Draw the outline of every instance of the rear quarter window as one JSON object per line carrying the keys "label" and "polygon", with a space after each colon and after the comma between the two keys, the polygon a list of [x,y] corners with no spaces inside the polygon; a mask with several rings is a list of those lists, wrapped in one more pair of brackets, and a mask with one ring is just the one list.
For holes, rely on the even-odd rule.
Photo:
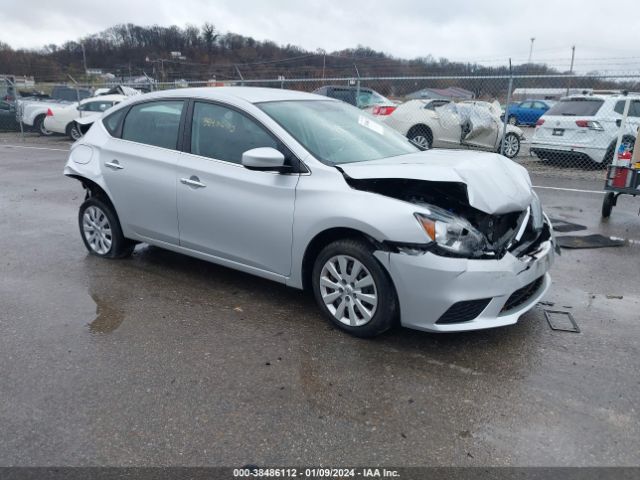
{"label": "rear quarter window", "polygon": [[127,108],[123,108],[109,115],[103,119],[103,124],[111,136],[118,137],[118,129]]}
{"label": "rear quarter window", "polygon": [[562,100],[554,105],[547,111],[547,115],[551,116],[555,115],[562,116],[595,116],[604,102],[602,99],[574,98],[576,99],[568,99]]}

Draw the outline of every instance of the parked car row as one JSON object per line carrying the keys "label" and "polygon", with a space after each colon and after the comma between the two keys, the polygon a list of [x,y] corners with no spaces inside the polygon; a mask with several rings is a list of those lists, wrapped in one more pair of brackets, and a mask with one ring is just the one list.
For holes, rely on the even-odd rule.
{"label": "parked car row", "polygon": [[523,131],[511,122],[505,129],[501,117],[502,112],[498,104],[484,101],[463,101],[458,103],[445,99],[422,99],[412,100],[402,103],[393,101],[368,88],[348,86],[325,86],[317,89],[314,93],[342,100],[369,112],[406,137],[422,149],[439,148],[469,148],[493,151],[501,151],[503,139],[505,144],[504,155],[511,159],[517,156],[524,137]]}
{"label": "parked car row", "polygon": [[[34,130],[42,135],[47,136],[55,133],[67,135],[75,141],[83,134],[77,120],[84,118],[85,131],[91,123],[86,120],[92,118],[99,118],[104,111],[122,101],[129,96],[141,93],[131,88],[119,86],[109,89],[100,89],[93,93],[87,89],[78,89],[66,86],[55,86],[52,91],[51,95],[33,94],[26,92],[17,92],[12,102],[8,102],[11,107],[11,113],[6,114],[22,122],[23,126]],[[0,105],[0,111],[4,107]]]}

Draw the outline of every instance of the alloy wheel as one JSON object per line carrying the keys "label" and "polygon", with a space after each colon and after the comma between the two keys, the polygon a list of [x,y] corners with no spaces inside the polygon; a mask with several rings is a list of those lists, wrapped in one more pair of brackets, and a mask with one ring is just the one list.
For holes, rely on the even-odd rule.
{"label": "alloy wheel", "polygon": [[100,255],[105,255],[110,251],[113,241],[111,226],[106,215],[102,210],[95,206],[90,206],[84,211],[82,225],[85,238],[88,244],[93,251]]}
{"label": "alloy wheel", "polygon": [[429,141],[427,137],[423,135],[415,135],[411,140],[412,142],[420,147],[427,149],[431,148],[429,147]]}
{"label": "alloy wheel", "polygon": [[513,158],[517,154],[519,150],[519,140],[516,135],[512,134],[508,134],[504,140],[504,155],[509,158]]}
{"label": "alloy wheel", "polygon": [[359,327],[368,323],[375,314],[378,303],[378,294],[375,282],[370,272],[359,260],[347,255],[336,255],[328,260],[324,265],[321,271],[319,284],[321,297],[326,307],[336,320],[348,326]]}

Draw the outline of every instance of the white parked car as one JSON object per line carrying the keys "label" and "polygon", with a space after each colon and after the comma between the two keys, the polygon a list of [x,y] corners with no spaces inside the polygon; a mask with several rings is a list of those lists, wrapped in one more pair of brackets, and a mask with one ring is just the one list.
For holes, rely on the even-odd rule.
{"label": "white parked car", "polygon": [[101,114],[113,106],[128,98],[126,95],[114,94],[112,95],[105,95],[84,99],[78,104],[51,106],[48,107],[44,123],[45,129],[51,132],[68,135],[73,141],[77,140],[82,136],[82,132],[76,121],[80,118],[89,116],[94,118],[97,114]]}
{"label": "white parked car", "polygon": [[[423,100],[419,99],[409,101],[397,107],[386,119],[385,124],[393,128],[408,138],[414,143],[422,148],[456,148],[465,147],[476,148],[495,152],[500,150],[503,137],[504,126],[496,109],[479,104],[467,103],[454,103],[448,100]],[[521,142],[524,138],[523,132],[520,128],[507,124],[505,139],[505,148],[504,155],[511,159],[519,153]]]}
{"label": "white parked car", "polygon": [[142,242],[233,268],[294,287],[311,289],[323,314],[339,328],[358,336],[371,337],[399,323],[415,329],[444,332],[490,328],[513,324],[538,302],[550,285],[549,269],[553,261],[555,243],[552,228],[533,189],[526,169],[496,153],[460,151],[423,151],[393,130],[357,108],[339,100],[296,91],[246,87],[219,87],[160,91],[138,97],[114,107],[73,146],[63,173],[81,182],[87,191],[78,216],[80,235],[90,254],[105,258],[127,257]]}
{"label": "white parked car", "polygon": [[635,142],[637,131],[640,126],[640,95],[575,95],[563,98],[549,109],[538,121],[531,143],[531,152],[543,159],[573,158],[577,160],[586,160],[603,165],[611,165],[620,128],[626,99],[631,101],[627,120],[623,133],[623,143],[633,146]]}

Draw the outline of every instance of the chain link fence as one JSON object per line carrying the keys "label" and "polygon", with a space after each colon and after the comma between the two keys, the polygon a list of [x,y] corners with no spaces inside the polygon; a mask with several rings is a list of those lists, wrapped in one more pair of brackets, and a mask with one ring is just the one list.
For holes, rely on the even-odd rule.
{"label": "chain link fence", "polygon": [[[415,76],[305,78],[241,78],[223,81],[209,80],[158,82],[148,77],[132,82],[125,81],[87,84],[67,83],[80,97],[119,85],[123,85],[145,91],[192,87],[243,86],[283,88],[317,93],[348,102],[362,109],[424,148],[458,148],[482,151],[499,152],[528,168],[532,173],[572,178],[604,179],[603,169],[609,164],[630,158],[640,124],[640,92],[640,74],[621,73],[614,75],[551,75]],[[12,111],[22,112],[26,103],[36,101],[46,105],[49,99],[20,98]],[[51,94],[57,84],[36,84],[31,90]],[[17,92],[23,89],[16,85]]]}

